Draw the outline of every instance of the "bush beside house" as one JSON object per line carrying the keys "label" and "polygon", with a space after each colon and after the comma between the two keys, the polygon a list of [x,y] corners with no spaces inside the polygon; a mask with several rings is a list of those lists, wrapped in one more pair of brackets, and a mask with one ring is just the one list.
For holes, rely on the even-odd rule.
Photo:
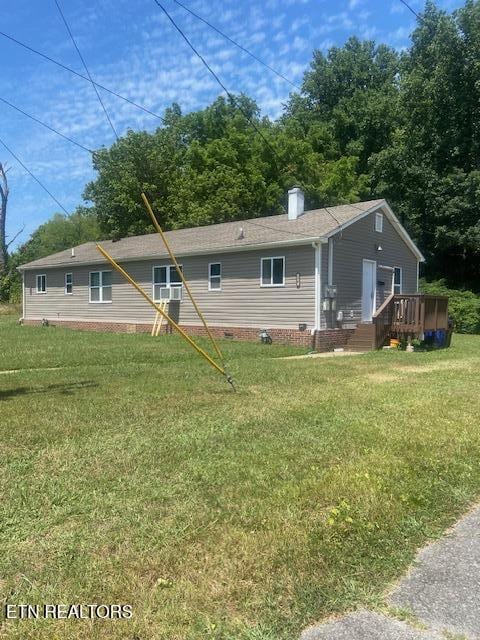
{"label": "bush beside house", "polygon": [[480,334],[480,296],[468,290],[464,290],[450,289],[443,279],[432,282],[421,281],[420,286],[421,293],[436,295],[445,295],[449,297],[449,312],[455,323],[455,330],[459,333]]}

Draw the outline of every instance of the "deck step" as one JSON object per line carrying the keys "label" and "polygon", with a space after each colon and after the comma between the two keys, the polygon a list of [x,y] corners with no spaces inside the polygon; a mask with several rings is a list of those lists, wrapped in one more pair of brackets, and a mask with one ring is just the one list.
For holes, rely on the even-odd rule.
{"label": "deck step", "polygon": [[367,352],[375,349],[375,326],[371,323],[361,323],[357,325],[354,333],[350,339],[345,350],[359,352]]}

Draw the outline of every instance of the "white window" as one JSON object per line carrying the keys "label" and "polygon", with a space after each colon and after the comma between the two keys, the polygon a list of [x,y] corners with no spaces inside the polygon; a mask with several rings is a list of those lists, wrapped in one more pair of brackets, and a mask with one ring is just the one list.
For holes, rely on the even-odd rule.
{"label": "white window", "polygon": [[112,299],[112,271],[98,271],[90,273],[90,285],[89,290],[90,296],[89,301],[92,303],[111,303]]}
{"label": "white window", "polygon": [[383,232],[383,214],[379,212],[378,211],[375,215],[375,231],[381,233]]}
{"label": "white window", "polygon": [[394,267],[393,282],[393,293],[396,294],[402,294],[403,277],[402,268],[396,267]]}
{"label": "white window", "polygon": [[209,290],[212,291],[221,290],[221,263],[209,263]]}
{"label": "white window", "polygon": [[65,273],[65,287],[64,291],[66,295],[71,295],[73,292],[73,274],[71,273]]}
{"label": "white window", "polygon": [[285,272],[285,257],[274,257],[270,258],[261,258],[261,287],[269,287],[284,286]]}
{"label": "white window", "polygon": [[46,293],[47,289],[46,278],[46,274],[36,275],[36,292],[40,294],[41,293]]}
{"label": "white window", "polygon": [[[181,300],[183,287],[181,278],[174,265],[166,265],[153,267],[153,298],[155,302],[172,299],[175,300]],[[183,272],[183,266],[179,265],[181,271]]]}

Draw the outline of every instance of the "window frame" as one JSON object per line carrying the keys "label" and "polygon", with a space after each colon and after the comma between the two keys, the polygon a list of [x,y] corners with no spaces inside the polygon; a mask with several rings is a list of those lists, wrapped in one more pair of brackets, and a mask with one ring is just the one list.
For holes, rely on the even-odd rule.
{"label": "window frame", "polygon": [[[94,304],[111,304],[113,300],[113,277],[110,285],[103,285],[103,274],[108,273],[113,274],[112,270],[98,270],[94,271],[89,271],[89,281],[88,285],[89,291],[89,303]],[[104,286],[111,287],[112,300],[103,300],[103,291]],[[91,276],[96,273],[100,274],[99,275],[99,285],[92,287],[91,280]],[[99,300],[92,300],[91,295],[92,289],[99,289]]]}
{"label": "window frame", "polygon": [[[403,267],[399,267],[395,266],[393,268],[392,289],[392,294],[397,295],[402,295],[403,291]],[[395,277],[397,270],[400,274],[400,282],[396,285],[395,278]],[[394,288],[398,286],[401,289],[397,292]]]}
{"label": "window frame", "polygon": [[[171,278],[171,270],[173,269],[175,273],[177,273],[175,265],[172,263],[168,263],[170,264],[156,265],[152,266],[152,297],[153,301],[157,303],[162,302],[162,300],[155,297],[155,286],[159,286],[162,288],[181,288],[181,296],[179,302],[183,302],[183,283],[180,279],[180,282],[174,282],[172,285]],[[164,286],[161,282],[155,283],[155,269],[160,269],[165,267],[166,271],[166,280]],[[183,275],[183,264],[178,264],[179,267]]]}
{"label": "window frame", "polygon": [[384,219],[384,214],[381,212],[376,212],[375,215],[375,232],[379,233],[383,233]]}
{"label": "window frame", "polygon": [[[42,295],[47,293],[47,275],[45,274],[36,274],[36,293],[38,294],[42,294]],[[44,280],[44,288],[42,291],[39,287],[39,278],[43,278]]]}
{"label": "window frame", "polygon": [[[285,287],[285,279],[286,261],[285,256],[274,256],[270,257],[262,257],[260,260],[260,288],[272,288]],[[281,259],[283,263],[282,279],[282,283],[273,283],[273,261]],[[271,261],[271,271],[270,284],[263,284],[263,265],[265,261]]]}
{"label": "window frame", "polygon": [[[65,272],[64,279],[64,294],[67,295],[73,295],[73,272]],[[70,277],[70,282],[67,282],[67,279],[69,275]],[[72,291],[68,291],[68,287],[70,284],[71,290]]]}
{"label": "window frame", "polygon": [[[208,264],[208,291],[218,292],[222,290],[222,273],[223,271],[221,262],[212,262]],[[220,273],[217,275],[212,275],[211,270],[212,266],[217,266],[215,265],[219,265],[220,269]],[[212,284],[212,278],[217,279],[219,283],[219,287],[215,288],[211,286]]]}

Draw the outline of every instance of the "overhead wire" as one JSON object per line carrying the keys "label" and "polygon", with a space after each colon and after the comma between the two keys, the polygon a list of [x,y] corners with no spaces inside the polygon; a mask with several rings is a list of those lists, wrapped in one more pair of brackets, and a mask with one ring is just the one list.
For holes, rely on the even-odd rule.
{"label": "overhead wire", "polygon": [[43,183],[23,162],[13,151],[0,136],[0,142],[3,146],[10,154],[23,168],[39,185],[50,197],[65,213],[65,214],[69,215],[68,211],[52,193],[48,189]]}
{"label": "overhead wire", "polygon": [[264,229],[286,234],[298,236],[302,236],[310,239],[314,239],[311,234],[306,234],[301,232],[284,229],[279,228],[263,224],[257,222],[253,222],[253,221],[249,219],[247,220],[240,220],[236,222],[242,223],[259,227]]}
{"label": "overhead wire", "polygon": [[215,80],[226,94],[233,105],[236,105],[241,112],[252,127],[261,138],[274,155],[276,161],[281,161],[279,154],[271,144],[243,106],[229,90],[207,61],[193,44],[185,33],[162,4],[158,0],[154,0],[155,4],[161,9],[170,22],[185,41],[189,47],[200,60]]}
{"label": "overhead wire", "polygon": [[[97,87],[102,89],[163,120],[160,116],[135,103],[98,83],[92,77],[85,60],[77,44],[72,31],[60,6],[58,0],[54,1],[74,46],[85,69],[87,77],[60,63],[23,43],[0,31],[0,34],[23,47],[86,80],[92,85],[109,124],[118,141],[118,134],[99,93]],[[153,0],[165,14],[169,20],[195,54],[201,61],[232,102],[236,103],[235,97],[228,89],[216,73],[173,19],[166,9],[158,0]],[[93,153],[93,151],[18,107],[0,96],[0,101],[4,103],[66,140],[89,153]],[[1,143],[25,170],[68,215],[67,210],[45,186],[26,166],[7,145],[4,141],[0,139]],[[297,236],[311,237],[311,235],[268,226],[251,220],[246,220],[245,223],[266,229]],[[180,6],[226,38],[243,50],[244,48],[190,9],[177,0],[173,0]],[[271,150],[277,155],[276,152],[242,107],[238,105],[245,117],[260,135]],[[338,219],[327,206],[323,209],[331,216],[338,226],[342,226]],[[354,204],[350,205],[363,212],[365,211]],[[406,2],[400,0],[410,9]],[[255,56],[245,49],[246,53]]]}
{"label": "overhead wire", "polygon": [[4,98],[0,97],[0,101],[20,113],[47,129],[66,140],[85,151],[91,154],[94,152],[92,150],[59,131],[41,120],[18,107]]}
{"label": "overhead wire", "polygon": [[[194,307],[207,332],[207,334],[215,349],[219,357],[223,360],[223,356],[219,347],[206,321],[195,300],[181,269],[157,220],[146,195],[142,192],[142,198],[149,214],[156,229],[159,233],[165,245],[175,267]],[[118,135],[98,91],[95,86],[92,77],[85,60],[75,40],[69,25],[60,7],[58,0],[54,0],[65,25],[84,67],[107,119],[114,133],[117,140],[119,139]],[[225,366],[222,371],[234,389],[233,381],[226,371]],[[102,254],[106,255],[104,250],[97,245]],[[199,349],[190,338],[190,342],[194,345],[197,350]],[[136,285],[135,285],[140,292],[142,290]]]}
{"label": "overhead wire", "polygon": [[58,0],[54,0],[60,15],[63,21],[67,31],[73,44],[82,63],[89,80],[95,92],[109,124],[113,132],[116,139],[118,140],[119,136],[105,106],[100,94],[91,74],[84,58],[77,44],[77,43],[64,14],[61,8]]}
{"label": "overhead wire", "polygon": [[232,44],[261,64],[300,92],[302,89],[283,74],[264,61],[251,51],[228,35],[197,13],[178,0],[173,0],[175,3],[187,12],[205,24]]}
{"label": "overhead wire", "polygon": [[421,18],[419,14],[414,10],[406,0],[400,0],[400,1],[416,18],[420,20]]}
{"label": "overhead wire", "polygon": [[[34,48],[6,33],[0,30],[0,35],[30,52],[52,63],[74,75],[92,84],[92,80],[70,67]],[[94,80],[93,79],[93,84],[98,88],[112,95],[154,117],[165,123],[165,120],[162,116],[117,92]]]}

